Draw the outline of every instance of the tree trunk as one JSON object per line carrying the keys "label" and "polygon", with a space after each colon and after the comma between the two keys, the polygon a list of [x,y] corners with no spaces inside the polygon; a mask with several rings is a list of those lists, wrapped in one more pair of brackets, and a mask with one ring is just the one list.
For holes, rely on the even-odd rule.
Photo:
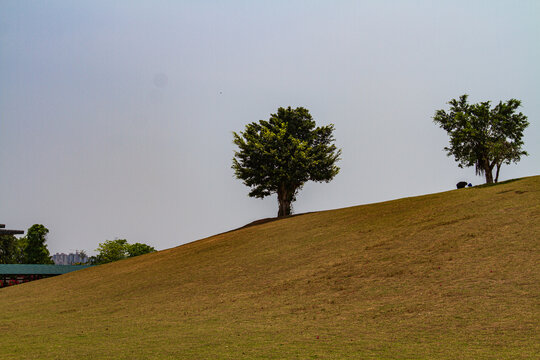
{"label": "tree trunk", "polygon": [[493,182],[493,176],[492,171],[495,164],[492,164],[490,165],[488,160],[485,160],[484,163],[484,169],[486,180],[486,184],[492,184]]}
{"label": "tree trunk", "polygon": [[497,168],[496,172],[495,183],[498,183],[499,174],[502,163],[497,163]]}
{"label": "tree trunk", "polygon": [[278,217],[281,217],[291,215],[291,207],[292,199],[294,194],[294,190],[289,189],[284,185],[280,185],[279,189],[278,190],[278,202],[279,206],[278,213]]}

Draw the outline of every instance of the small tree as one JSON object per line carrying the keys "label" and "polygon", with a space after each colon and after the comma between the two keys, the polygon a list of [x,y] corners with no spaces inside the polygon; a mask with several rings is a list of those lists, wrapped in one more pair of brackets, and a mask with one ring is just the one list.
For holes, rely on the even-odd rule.
{"label": "small tree", "polygon": [[50,256],[50,254],[45,243],[49,230],[44,226],[40,224],[34,224],[28,229],[26,237],[26,245],[24,249],[24,263],[29,264],[54,264],[54,262]]}
{"label": "small tree", "polygon": [[81,250],[77,252],[81,261],[79,262],[82,264],[86,263],[88,259],[88,255],[87,255],[85,250]]}
{"label": "small tree", "polygon": [[521,148],[523,144],[522,138],[524,129],[529,125],[526,116],[521,113],[515,113],[522,103],[518,100],[512,98],[505,103],[501,102],[492,109],[489,101],[476,104],[467,104],[468,95],[464,94],[458,100],[453,99],[448,103],[451,107],[448,113],[444,110],[437,110],[432,120],[447,132],[450,137],[450,146],[444,148],[449,156],[453,155],[460,168],[474,166],[478,175],[485,175],[486,183],[494,183],[493,170],[496,166],[496,173],[495,182],[498,182],[500,167],[504,164],[517,163],[523,155],[529,155]]}
{"label": "small tree", "polygon": [[90,257],[89,262],[94,265],[103,264],[131,257],[137,256],[156,251],[154,248],[146,244],[140,243],[129,244],[126,239],[117,239],[113,240],[107,240],[103,243],[100,243],[98,249],[98,255]]}
{"label": "small tree", "polygon": [[20,262],[22,257],[22,249],[20,249],[19,242],[15,236],[11,235],[0,235],[0,264],[15,264]]}
{"label": "small tree", "polygon": [[79,255],[80,262],[79,262],[74,265],[80,265],[88,263],[89,261],[88,254],[87,256],[86,251],[82,250],[75,250],[75,254]]}
{"label": "small tree", "polygon": [[245,185],[251,187],[250,197],[263,198],[277,192],[279,208],[278,217],[290,215],[292,202],[296,200],[296,195],[306,181],[329,182],[340,170],[335,164],[339,159],[341,152],[333,143],[333,125],[317,127],[308,110],[302,107],[294,109],[280,107],[276,114],[271,114],[269,121],[262,120],[246,125],[244,132],[237,133],[233,131],[234,143],[240,148],[235,153],[232,167],[237,178],[243,180]]}
{"label": "small tree", "polygon": [[123,259],[127,257],[127,249],[126,251],[127,239],[116,239],[114,240],[106,240],[104,243],[100,243],[97,250],[98,252],[95,263],[99,264],[103,264]]}
{"label": "small tree", "polygon": [[155,248],[146,244],[140,243],[135,243],[133,244],[127,244],[127,250],[126,248],[129,257],[133,257],[157,251],[155,249]]}

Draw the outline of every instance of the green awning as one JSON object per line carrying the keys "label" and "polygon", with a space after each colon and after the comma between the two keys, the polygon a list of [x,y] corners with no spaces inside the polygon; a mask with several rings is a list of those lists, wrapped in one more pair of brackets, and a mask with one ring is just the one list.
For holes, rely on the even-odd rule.
{"label": "green awning", "polygon": [[54,265],[32,264],[0,264],[0,275],[59,275],[79,270],[89,267],[93,265]]}

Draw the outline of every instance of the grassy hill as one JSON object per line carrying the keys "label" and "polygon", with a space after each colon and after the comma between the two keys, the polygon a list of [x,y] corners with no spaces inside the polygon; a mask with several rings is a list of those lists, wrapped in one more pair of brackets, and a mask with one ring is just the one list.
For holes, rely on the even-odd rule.
{"label": "grassy hill", "polygon": [[540,355],[540,177],[536,176],[493,186],[465,189],[375,204],[301,215],[248,227],[156,253],[0,290],[1,359],[413,359],[530,359]]}

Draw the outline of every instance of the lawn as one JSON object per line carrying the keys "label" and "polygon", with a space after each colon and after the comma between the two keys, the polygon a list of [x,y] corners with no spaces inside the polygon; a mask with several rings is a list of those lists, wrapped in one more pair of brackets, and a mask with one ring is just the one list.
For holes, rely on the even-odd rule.
{"label": "lawn", "polygon": [[469,188],[381,203],[307,214],[261,223],[163,251],[0,290],[0,330],[2,334],[1,359],[457,359],[537,359],[540,349],[540,178],[536,176],[487,187]]}

